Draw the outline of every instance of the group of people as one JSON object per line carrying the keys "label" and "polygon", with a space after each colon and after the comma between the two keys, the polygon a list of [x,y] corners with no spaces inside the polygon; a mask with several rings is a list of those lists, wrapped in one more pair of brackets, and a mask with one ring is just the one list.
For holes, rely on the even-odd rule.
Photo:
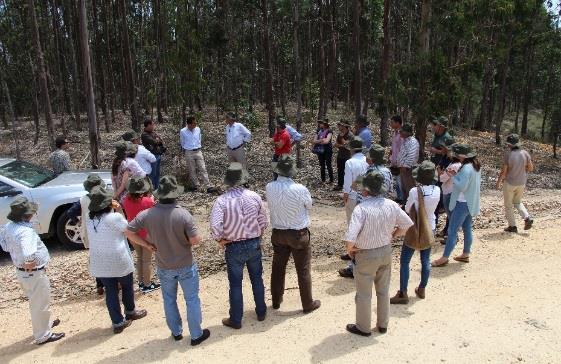
{"label": "group of people", "polygon": [[[377,301],[376,330],[384,334],[388,329],[390,304],[408,304],[409,265],[415,251],[419,251],[421,260],[421,280],[414,293],[420,298],[425,298],[431,267],[441,267],[447,264],[456,244],[458,231],[462,228],[464,235],[463,253],[453,258],[468,264],[471,251],[473,218],[479,214],[481,167],[475,151],[468,145],[455,142],[447,131],[447,119],[442,117],[432,120],[434,138],[431,148],[431,159],[418,163],[420,147],[410,124],[403,124],[400,116],[394,116],[390,124],[393,131],[389,164],[385,160],[385,148],[373,143],[364,118],[357,119],[355,135],[350,133],[350,123],[339,122],[340,133],[335,144],[340,152],[346,150],[342,189],[348,227],[343,237],[349,266],[338,273],[356,280],[356,320],[345,328],[353,334],[370,337],[372,330],[372,286],[375,287]],[[183,337],[183,325],[177,302],[178,284],[182,289],[186,304],[187,322],[192,345],[198,345],[210,336],[210,330],[203,328],[198,268],[191,249],[203,240],[192,215],[178,204],[178,199],[184,190],[175,177],[168,175],[154,182],[138,160],[140,145],[138,136],[131,131],[122,137],[129,140],[117,143],[113,174],[113,191],[108,190],[100,177],[92,173],[83,184],[87,194],[80,201],[84,243],[89,249],[89,271],[104,288],[106,304],[114,333],[120,333],[134,321],[146,317],[147,311],[136,307],[134,296],[134,265],[130,243],[135,248],[138,288],[145,293],[161,288],[166,322],[173,338],[180,341]],[[260,195],[247,188],[249,176],[244,147],[252,134],[230,112],[226,118],[227,151],[230,163],[224,173],[225,192],[214,201],[210,216],[211,237],[224,249],[229,285],[229,315],[222,320],[222,325],[239,330],[243,323],[243,272],[246,266],[251,283],[257,321],[264,321],[267,315],[262,259],[262,239],[270,223],[273,258],[270,285],[272,308],[279,309],[283,301],[287,262],[292,255],[295,264],[303,313],[311,313],[322,306],[312,293],[310,215],[312,200],[309,189],[293,180],[297,172],[295,161],[291,154],[293,144],[299,142],[289,131],[285,120],[279,117],[275,134],[271,140],[273,180],[266,186],[267,209]],[[45,269],[49,261],[49,253],[30,223],[37,205],[20,196],[10,206],[9,222],[0,234],[0,244],[11,256],[20,283],[29,300],[34,336],[38,344],[60,340],[65,334],[51,331],[61,320],[52,320],[49,309],[50,285]],[[517,135],[508,135],[508,148],[497,183],[503,190],[509,232],[517,232],[513,209],[518,209],[526,229],[532,228],[533,221],[521,201],[528,174],[533,168],[529,153],[523,150]],[[200,148],[201,133],[192,117],[181,131],[181,145],[195,175],[201,176],[205,167]],[[397,294],[390,298],[392,240],[404,235],[400,261],[400,282]],[[438,212],[441,207],[446,213],[445,247],[442,256],[430,263],[431,248],[435,240]],[[315,145],[330,145],[332,136],[327,120],[320,120]],[[154,283],[151,268],[152,253],[155,255],[159,284]],[[205,178],[190,180],[209,186]],[[326,147],[318,155],[329,156]]]}

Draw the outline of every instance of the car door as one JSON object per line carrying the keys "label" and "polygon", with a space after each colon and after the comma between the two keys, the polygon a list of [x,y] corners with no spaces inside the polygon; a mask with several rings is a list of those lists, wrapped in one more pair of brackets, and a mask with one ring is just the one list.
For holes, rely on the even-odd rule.
{"label": "car door", "polygon": [[[26,197],[31,200],[31,196],[27,189],[22,189],[18,187],[12,185],[7,182],[0,180],[0,226],[8,222],[7,216],[10,211],[10,205],[16,197],[22,195]],[[36,224],[36,218],[33,219],[34,224]]]}

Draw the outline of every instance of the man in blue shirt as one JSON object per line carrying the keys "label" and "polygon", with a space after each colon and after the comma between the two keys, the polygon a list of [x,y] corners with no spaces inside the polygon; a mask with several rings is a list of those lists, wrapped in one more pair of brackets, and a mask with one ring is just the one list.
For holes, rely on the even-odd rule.
{"label": "man in blue shirt", "polygon": [[372,134],[368,127],[369,123],[365,115],[360,115],[356,118],[355,125],[355,131],[354,135],[360,137],[363,142],[363,148],[370,149],[372,142]]}

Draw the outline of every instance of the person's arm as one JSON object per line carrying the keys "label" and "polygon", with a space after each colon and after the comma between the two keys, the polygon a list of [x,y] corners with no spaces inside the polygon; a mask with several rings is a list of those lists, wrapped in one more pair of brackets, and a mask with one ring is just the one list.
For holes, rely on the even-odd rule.
{"label": "person's arm", "polygon": [[181,129],[179,135],[180,133],[180,146],[181,150],[185,150],[185,134],[183,129]]}
{"label": "person's arm", "polygon": [[70,170],[71,168],[71,163],[70,156],[67,152],[64,158],[64,169],[66,170]]}
{"label": "person's arm", "polygon": [[409,191],[405,207],[405,211],[408,212],[409,212],[411,208],[417,201],[417,189],[418,188],[414,187]]}
{"label": "person's arm", "polygon": [[468,165],[464,165],[464,167],[460,169],[459,173],[454,176],[453,181],[454,188],[455,188],[461,192],[465,192],[467,190],[471,177],[470,169]]}
{"label": "person's arm", "polygon": [[331,141],[332,137],[332,133],[330,133],[332,132],[328,133],[326,137],[321,140],[321,144],[329,144]]}
{"label": "person's arm", "polygon": [[252,134],[251,133],[244,125],[240,124],[239,124],[243,139],[243,143],[247,143],[251,141]]}
{"label": "person's arm", "polygon": [[224,225],[224,214],[223,207],[220,200],[216,200],[212,208],[210,216],[210,222],[211,234],[214,239],[222,246],[228,242],[226,239],[223,239],[224,228],[223,223]]}
{"label": "person's arm", "polygon": [[156,162],[156,158],[154,154],[149,151],[148,149],[144,148],[142,148],[142,155],[144,159],[150,163],[154,163]]}
{"label": "person's arm", "polygon": [[121,184],[115,191],[113,195],[114,198],[117,198],[126,188],[128,182],[129,176],[129,172],[128,170],[123,172],[123,176]]}
{"label": "person's arm", "polygon": [[348,160],[345,164],[345,170],[343,188],[343,201],[346,203],[348,199],[349,194],[351,191],[351,187],[353,182],[353,178],[351,169],[351,165]]}
{"label": "person's arm", "polygon": [[38,237],[36,233],[31,229],[26,229],[19,233],[16,238],[21,248],[24,261],[23,267],[27,272],[35,268],[36,268],[36,259],[35,255],[37,252],[37,241]]}
{"label": "person's arm", "polygon": [[350,219],[348,228],[343,240],[345,244],[347,253],[353,258],[358,249],[355,245],[356,240],[363,227],[364,223],[365,217],[359,204],[359,207],[354,209]]}
{"label": "person's arm", "polygon": [[312,197],[309,191],[306,187],[302,187],[304,188],[304,194],[303,192],[304,200],[303,198],[305,208],[309,211],[310,210],[311,210],[313,203]]}
{"label": "person's arm", "polygon": [[526,172],[529,173],[533,172],[534,168],[534,165],[529,154],[527,154]]}
{"label": "person's arm", "polygon": [[409,228],[413,225],[413,222],[406,212],[402,210],[398,207],[396,207],[398,214],[396,218],[396,227],[392,235],[393,238],[405,235],[405,234]]}
{"label": "person's arm", "polygon": [[257,220],[261,232],[260,236],[263,235],[264,231],[265,231],[268,225],[268,221],[266,211],[266,209],[260,197],[259,200],[259,208]]}
{"label": "person's arm", "polygon": [[70,208],[68,209],[66,213],[69,218],[73,221],[77,221],[77,219],[81,214],[81,205],[80,201],[76,201],[76,202],[72,204]]}
{"label": "person's arm", "polygon": [[135,244],[139,245],[148,249],[153,252],[154,252],[158,251],[155,245],[147,241],[141,237],[135,232],[132,231],[127,228],[124,232],[125,237]]}
{"label": "person's arm", "polygon": [[505,163],[503,163],[501,170],[497,178],[496,187],[496,188],[501,190],[504,179],[505,179],[508,172],[508,165]]}

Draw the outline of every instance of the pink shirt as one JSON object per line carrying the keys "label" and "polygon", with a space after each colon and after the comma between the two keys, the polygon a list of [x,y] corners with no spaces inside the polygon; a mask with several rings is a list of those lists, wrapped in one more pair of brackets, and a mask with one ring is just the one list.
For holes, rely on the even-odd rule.
{"label": "pink shirt", "polygon": [[398,166],[398,156],[400,151],[403,144],[403,140],[400,136],[399,130],[395,130],[397,131],[394,131],[392,136],[391,151],[391,155],[390,160],[391,166]]}
{"label": "pink shirt", "polygon": [[[123,207],[126,214],[127,221],[130,222],[142,211],[150,208],[154,206],[155,202],[153,196],[143,197],[139,200],[133,200],[129,195],[125,195],[127,196],[123,200]],[[146,230],[143,229],[138,231],[138,235],[143,238],[146,238],[147,234]]]}
{"label": "pink shirt", "polygon": [[260,196],[254,192],[241,187],[236,187],[228,190],[215,201],[211,213],[210,219],[212,236],[215,240],[219,240],[223,239],[231,241],[238,241],[261,237],[268,224],[264,206]]}

